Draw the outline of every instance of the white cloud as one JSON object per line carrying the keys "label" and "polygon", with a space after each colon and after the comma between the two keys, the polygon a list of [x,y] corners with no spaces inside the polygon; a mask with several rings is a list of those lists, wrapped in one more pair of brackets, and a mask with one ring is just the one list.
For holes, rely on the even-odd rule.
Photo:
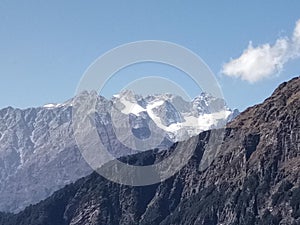
{"label": "white cloud", "polygon": [[300,20],[298,20],[295,27],[292,38],[280,38],[276,40],[275,44],[271,45],[269,43],[255,47],[253,47],[251,42],[249,43],[248,48],[244,50],[240,57],[235,59],[231,59],[228,63],[224,64],[222,69],[222,73],[228,76],[240,78],[249,82],[253,83],[267,77],[269,77],[281,71],[285,63],[289,60],[300,56]]}

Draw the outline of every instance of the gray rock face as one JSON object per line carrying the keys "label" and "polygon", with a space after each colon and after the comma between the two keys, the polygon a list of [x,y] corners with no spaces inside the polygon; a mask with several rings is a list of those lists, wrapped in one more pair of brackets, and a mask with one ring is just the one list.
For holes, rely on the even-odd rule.
{"label": "gray rock face", "polygon": [[[72,124],[73,99],[62,104],[49,104],[39,108],[17,109],[10,107],[0,110],[0,211],[18,212],[30,204],[36,203],[52,194],[56,190],[93,172],[81,155],[75,141]],[[95,121],[99,136],[107,149],[117,157],[136,153],[121,143],[115,135],[111,119],[111,111],[112,107],[119,109],[119,113],[130,120],[131,133],[141,139],[147,138],[150,132],[148,125],[154,115],[159,127],[163,123],[159,120],[167,121],[170,126],[181,121],[174,115],[187,116],[189,111],[196,103],[189,103],[184,101],[179,97],[169,95],[163,96],[150,96],[143,98],[127,91],[111,100],[107,100],[101,96],[97,97]],[[182,135],[175,129],[170,129],[166,131],[168,135],[161,148],[166,148],[174,141],[194,135],[199,131],[194,127],[189,127],[190,133],[186,132]],[[167,105],[166,101],[184,103],[178,112],[174,107],[165,107],[158,109],[160,105]],[[93,93],[83,93],[75,98],[79,101],[86,98]],[[149,105],[159,102],[157,108],[149,109]],[[222,109],[230,114],[234,114],[226,107]],[[161,126],[162,131],[169,126]],[[212,122],[210,126],[216,126]],[[153,111],[153,115],[148,114]]]}
{"label": "gray rock face", "polygon": [[[197,138],[198,145],[188,163],[176,175],[161,183],[140,187],[134,187],[113,183],[94,173],[58,191],[46,200],[15,215],[0,214],[0,225],[29,225],[43,224],[56,225],[61,224],[84,225],[88,224],[93,225],[104,224],[108,225],[123,224],[147,225],[151,224],[164,225],[254,225],[295,225],[300,224],[300,98],[300,76],[279,86],[270,98],[266,99],[262,104],[249,108],[241,114],[226,127],[221,149],[210,165],[204,170],[199,170],[200,163],[207,151],[213,151],[207,143],[213,131],[204,131],[198,136],[183,142],[188,147],[192,139]],[[168,151],[150,151],[130,156],[120,159],[135,165],[146,165],[155,163],[165,158],[173,151],[171,147]],[[110,168],[108,163],[105,167]]]}
{"label": "gray rock face", "polygon": [[22,110],[9,108],[1,110],[0,125],[1,138],[0,141],[0,181],[0,210],[17,211],[22,209],[29,204],[34,203],[50,195],[55,190],[83,176],[87,175],[91,171],[88,166],[82,158],[80,153],[76,147],[75,141],[72,134],[71,119],[72,108],[68,106],[64,107],[51,109],[43,108],[30,109]]}

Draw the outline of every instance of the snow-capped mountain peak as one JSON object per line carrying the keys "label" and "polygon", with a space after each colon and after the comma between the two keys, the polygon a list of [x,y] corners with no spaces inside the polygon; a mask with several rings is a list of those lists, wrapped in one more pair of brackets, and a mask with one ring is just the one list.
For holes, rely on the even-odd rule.
{"label": "snow-capped mountain peak", "polygon": [[150,119],[154,121],[158,127],[169,133],[169,137],[174,141],[182,140],[194,135],[204,130],[207,130],[213,128],[217,128],[226,123],[229,119],[233,119],[238,113],[229,109],[225,103],[224,99],[216,98],[211,95],[206,93],[202,93],[191,101],[185,101],[182,97],[170,94],[160,94],[145,96],[146,97],[134,94],[134,92],[126,90],[113,97],[113,105],[118,105],[121,112],[128,115],[131,114],[138,116],[142,113],[146,113]]}

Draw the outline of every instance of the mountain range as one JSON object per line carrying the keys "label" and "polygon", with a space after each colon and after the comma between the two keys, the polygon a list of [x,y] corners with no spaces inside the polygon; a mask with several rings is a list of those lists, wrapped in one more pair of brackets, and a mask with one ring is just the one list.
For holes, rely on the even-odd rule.
{"label": "mountain range", "polygon": [[[183,144],[188,148],[190,143],[196,139],[197,145],[192,156],[184,167],[172,177],[159,183],[146,186],[136,187],[118,184],[107,180],[95,172],[88,176],[66,186],[38,204],[29,206],[18,214],[11,214],[1,213],[0,218],[0,225],[65,225],[132,224],[183,225],[188,224],[217,225],[280,225],[295,225],[300,224],[300,83],[300,76],[282,84],[275,90],[273,94],[262,103],[249,108],[227,124],[226,128],[220,129],[224,134],[218,153],[206,169],[198,169],[204,156],[213,150],[207,143],[214,130],[203,131],[198,135],[184,141]],[[148,165],[162,160],[172,152],[178,143],[164,151],[150,150],[142,153],[121,157],[120,160],[125,161],[133,165]],[[110,164],[103,165],[110,170]]]}
{"label": "mountain range", "polygon": [[[238,114],[238,110],[230,110],[222,99],[215,98],[208,94],[203,93],[191,101],[187,101],[178,96],[169,94],[148,96],[144,97],[137,95],[130,91],[123,91],[109,100],[95,93],[84,92],[61,104],[48,104],[37,108],[19,109],[10,107],[0,110],[0,211],[11,212],[18,212],[27,206],[38,202],[48,197],[55,191],[89,174],[93,171],[81,155],[75,139],[72,118],[74,104],[88,99],[95,98],[97,103],[95,112],[96,128],[106,147],[117,157],[138,153],[119,141],[121,137],[116,137],[113,121],[116,117],[113,111],[124,121],[129,121],[130,132],[124,132],[120,135],[134,135],[141,140],[147,138],[151,132],[148,123],[153,122],[159,131],[166,134],[162,143],[157,147],[161,149],[168,149],[174,142],[186,140],[204,130],[221,127]],[[87,143],[92,143],[88,136]]]}

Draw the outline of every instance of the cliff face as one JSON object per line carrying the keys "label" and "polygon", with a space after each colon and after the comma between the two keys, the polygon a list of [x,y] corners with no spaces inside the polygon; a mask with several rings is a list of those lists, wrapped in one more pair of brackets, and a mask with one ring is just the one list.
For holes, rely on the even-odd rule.
{"label": "cliff face", "polygon": [[[210,151],[207,144],[212,132],[208,131],[203,132],[197,137],[198,145],[187,165],[174,176],[163,182],[149,186],[135,187],[121,185],[108,181],[95,173],[63,188],[47,199],[36,205],[28,207],[17,215],[0,214],[0,224],[10,225],[14,224],[23,225],[47,224],[51,225],[68,224],[76,225],[97,224],[175,224],[205,224],[209,225],[226,224],[267,224],[300,224],[300,78],[297,77],[288,82],[281,84],[270,97],[260,104],[247,109],[228,125],[218,154],[204,171],[199,169],[203,155]],[[166,153],[150,151],[141,154],[128,157],[133,164],[141,163],[150,164],[161,159]]]}

